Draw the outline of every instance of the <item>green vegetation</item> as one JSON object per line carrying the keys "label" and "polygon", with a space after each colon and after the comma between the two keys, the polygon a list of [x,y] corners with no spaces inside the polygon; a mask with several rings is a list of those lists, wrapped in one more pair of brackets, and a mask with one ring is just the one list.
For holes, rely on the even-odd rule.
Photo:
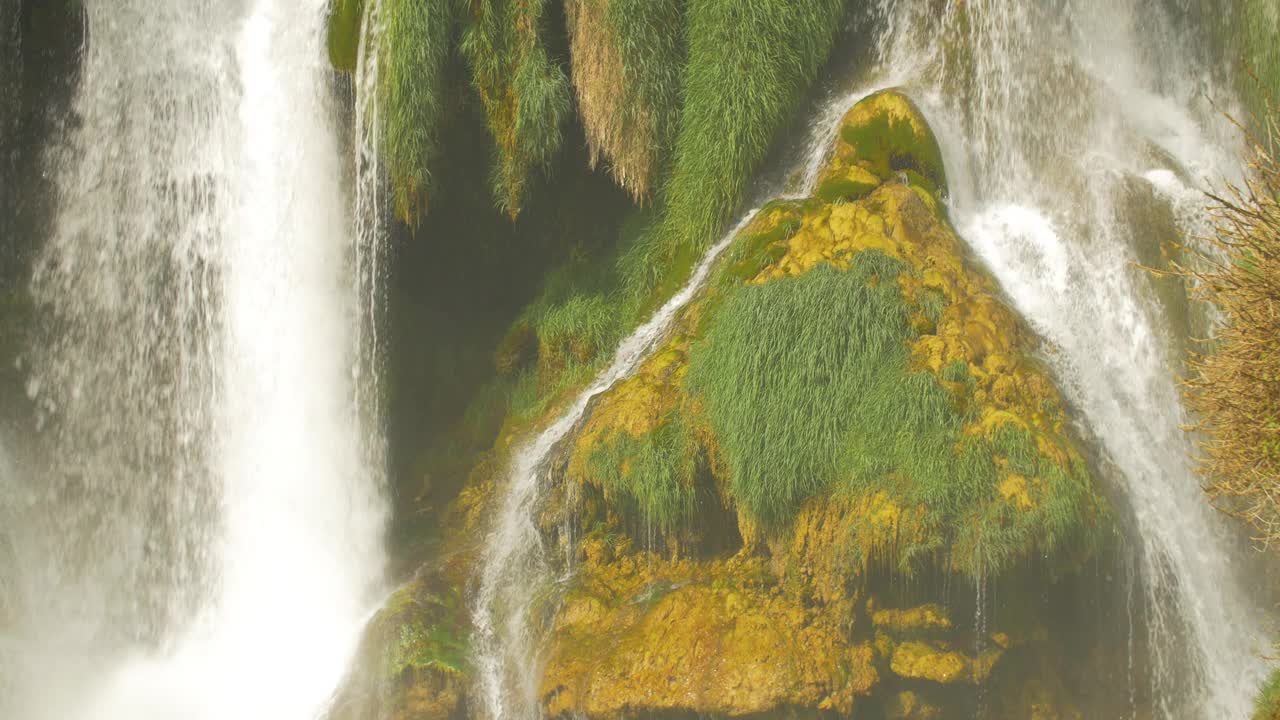
{"label": "green vegetation", "polygon": [[1280,96],[1280,45],[1276,41],[1275,29],[1280,21],[1280,4],[1273,0],[1243,0],[1243,16],[1240,20],[1239,31],[1243,37],[1247,62],[1257,77],[1258,83],[1246,83],[1245,93],[1254,113],[1261,118],[1268,114],[1267,104]]}
{"label": "green vegetation", "polygon": [[1272,673],[1257,696],[1251,720],[1280,720],[1280,669]]}
{"label": "green vegetation", "polygon": [[573,76],[581,120],[586,131],[593,166],[605,161],[616,181],[640,203],[647,200],[669,154],[679,117],[681,76],[685,58],[684,27],[685,0],[567,0],[566,9],[570,33]]}
{"label": "green vegetation", "polygon": [[893,405],[904,415],[927,415],[934,407],[905,408],[890,394],[889,402],[867,403],[868,395],[885,375],[896,384],[901,378],[881,370],[905,366],[907,355],[908,313],[895,281],[903,265],[881,254],[864,252],[847,274],[824,265],[804,277],[739,289],[726,298],[691,357],[690,388],[705,397],[710,419],[728,459],[734,497],[753,515],[768,524],[788,520],[806,499],[834,484],[838,474],[838,458],[855,420],[847,414],[854,407]]}
{"label": "green vegetation", "polygon": [[588,459],[589,468],[613,505],[644,518],[664,531],[671,531],[684,526],[693,518],[696,510],[695,495],[695,478],[698,460],[698,449],[684,419],[677,414],[669,418],[654,431],[638,438],[622,433],[614,433],[609,440],[596,447]]}
{"label": "green vegetation", "polygon": [[882,180],[888,179],[897,172],[908,173],[915,184],[920,184],[934,194],[947,187],[945,171],[941,150],[933,134],[924,123],[918,109],[905,96],[888,90],[864,100],[846,121],[841,130],[841,138],[860,165]]}
{"label": "green vegetation", "polygon": [[[426,210],[434,162],[438,153],[453,24],[450,0],[382,0],[383,26],[379,59],[378,91],[383,154],[392,184],[394,206],[398,217],[412,225],[417,214]],[[347,0],[334,11],[339,12],[355,0]]]}
{"label": "green vegetation", "polygon": [[548,171],[562,141],[562,125],[570,109],[568,82],[561,67],[552,60],[543,41],[542,30],[545,0],[476,0],[469,5],[469,24],[464,32],[461,49],[472,69],[474,86],[484,105],[488,126],[497,147],[492,172],[492,188],[498,205],[513,218],[519,214],[526,195],[526,186],[533,171]]}
{"label": "green vegetation", "polygon": [[338,70],[350,73],[355,71],[358,61],[359,42],[363,13],[363,0],[333,0],[327,30],[327,46],[331,64]]}
{"label": "green vegetation", "polygon": [[[420,223],[442,163],[438,160],[445,115],[458,99],[451,81],[455,44],[467,66],[494,149],[489,180],[498,208],[514,219],[531,200],[532,178],[552,172],[572,110],[564,60],[555,56],[566,30],[578,113],[593,167],[604,162],[615,180],[639,205],[657,199],[655,212],[645,214],[644,227],[619,240],[616,275],[628,303],[647,308],[680,286],[700,254],[739,206],[749,179],[827,56],[843,21],[845,0],[570,0],[561,14],[545,0],[383,0],[379,87],[383,158],[391,180],[397,215],[409,225]],[[362,13],[370,9],[363,0],[334,0],[328,25],[332,64],[345,71],[355,67]]]}
{"label": "green vegetation", "polygon": [[[911,307],[902,297],[897,280],[906,266],[876,251],[858,253],[846,274],[824,264],[802,277],[734,288],[717,310],[703,340],[693,347],[689,388],[702,397],[728,465],[733,496],[744,509],[767,526],[785,525],[807,499],[830,491],[861,497],[883,490],[902,507],[922,507],[929,532],[923,545],[898,548],[898,559],[907,572],[914,558],[945,549],[952,567],[972,575],[999,572],[1032,548],[1055,549],[1078,528],[1084,504],[1092,501],[1083,464],[1064,469],[1040,455],[1030,432],[1010,423],[986,438],[961,432],[974,418],[956,410],[952,395],[934,374],[910,370],[908,341],[916,335],[910,326]],[[1019,489],[1028,496],[1022,505],[1002,500],[1001,478],[1011,473],[1041,490]],[[968,382],[968,369],[962,362],[945,369],[942,380]]]}
{"label": "green vegetation", "polygon": [[662,234],[667,245],[705,247],[719,234],[732,213],[739,207],[751,175],[765,155],[773,139],[824,62],[842,22],[844,0],[692,0],[688,10],[689,55],[683,83],[684,105],[674,151],[672,174],[665,189],[666,212]]}
{"label": "green vegetation", "polygon": [[446,588],[438,592],[432,592],[416,584],[399,591],[388,602],[378,622],[393,630],[385,654],[386,670],[389,677],[395,678],[407,669],[432,669],[465,676],[469,671],[468,623],[461,594],[455,588]]}

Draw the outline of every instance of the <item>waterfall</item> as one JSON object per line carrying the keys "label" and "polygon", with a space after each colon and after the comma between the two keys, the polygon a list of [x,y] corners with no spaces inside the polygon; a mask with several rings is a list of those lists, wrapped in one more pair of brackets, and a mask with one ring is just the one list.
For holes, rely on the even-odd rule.
{"label": "waterfall", "polygon": [[[1132,577],[1118,581],[1118,594],[1137,586],[1140,642],[1121,638],[1116,646],[1149,654],[1131,681],[1149,686],[1130,695],[1152,698],[1150,713],[1134,707],[1135,717],[1245,719],[1264,673],[1268,629],[1237,558],[1241,552],[1238,534],[1206,504],[1193,468],[1194,447],[1181,427],[1189,421],[1177,387],[1194,321],[1187,306],[1165,297],[1142,269],[1161,242],[1148,214],[1163,215],[1186,238],[1209,228],[1202,192],[1212,183],[1238,178],[1240,146],[1217,106],[1234,107],[1228,62],[1209,55],[1213,43],[1168,4],[1136,0],[1068,0],[1050,3],[880,1],[871,11],[879,28],[872,68],[843,83],[848,90],[814,124],[815,149],[801,169],[808,185],[816,176],[840,115],[859,99],[880,88],[900,86],[920,104],[940,137],[951,181],[948,203],[953,224],[1047,344],[1046,358],[1100,457],[1098,466],[1134,521],[1126,533],[1135,543]],[[537,717],[537,630],[530,626],[531,604],[551,578],[536,524],[550,456],[581,418],[591,398],[631,372],[668,322],[670,305],[624,342],[615,360],[557,421],[516,453],[483,560],[476,610],[479,693],[486,716]],[[683,303],[697,290],[697,277],[671,303]],[[700,275],[712,265],[724,241],[702,260]]]}
{"label": "waterfall", "polygon": [[73,127],[63,147],[49,155],[59,187],[57,226],[37,262],[32,285],[41,336],[31,351],[29,392],[39,409],[41,462],[18,479],[11,512],[24,518],[14,542],[22,625],[16,685],[0,703],[7,717],[106,720],[129,718],[310,718],[319,715],[343,672],[382,582],[386,509],[373,325],[379,296],[380,236],[357,230],[346,200],[323,37],[327,0],[86,0],[87,41]]}
{"label": "waterfall", "polygon": [[1052,348],[1047,357],[1065,392],[1091,432],[1110,480],[1131,507],[1138,549],[1137,574],[1143,591],[1153,713],[1162,718],[1245,718],[1265,672],[1266,628],[1235,558],[1242,551],[1228,524],[1207,505],[1192,467],[1194,448],[1181,427],[1189,421],[1177,387],[1189,331],[1185,308],[1160,296],[1154,280],[1140,269],[1160,241],[1149,214],[1164,212],[1190,238],[1207,227],[1202,189],[1237,176],[1241,147],[1211,101],[1231,110],[1232,88],[1220,85],[1225,62],[1206,56],[1204,30],[1181,26],[1165,4],[1135,0],[1069,0],[1054,3],[950,2],[940,16],[915,2],[884,0],[879,9],[887,27],[879,42],[879,75],[893,78],[921,103],[940,138],[952,183],[951,217],[959,232],[992,271],[1010,299]]}

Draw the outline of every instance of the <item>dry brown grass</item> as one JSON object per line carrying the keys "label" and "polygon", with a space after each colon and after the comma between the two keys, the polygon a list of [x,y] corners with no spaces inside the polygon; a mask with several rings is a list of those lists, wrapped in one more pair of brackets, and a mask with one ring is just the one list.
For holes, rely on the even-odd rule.
{"label": "dry brown grass", "polygon": [[644,200],[650,193],[655,153],[653,118],[637,97],[634,86],[627,83],[618,35],[607,21],[608,0],[569,0],[566,5],[573,61],[572,80],[578,99],[579,113],[585,130],[593,168],[605,160],[617,183],[638,200]]}
{"label": "dry brown grass", "polygon": [[572,60],[572,80],[594,168],[604,162],[617,183],[642,204],[649,199],[669,145],[683,51],[678,40],[681,3],[670,0],[568,0],[565,4]]}
{"label": "dry brown grass", "polygon": [[1218,308],[1222,318],[1214,338],[1203,343],[1203,351],[1193,354],[1191,378],[1185,384],[1186,398],[1200,420],[1192,429],[1202,436],[1201,471],[1216,507],[1249,523],[1264,546],[1280,539],[1280,166],[1276,153],[1280,118],[1273,114],[1260,133],[1248,133],[1250,152],[1248,180],[1241,186],[1228,186],[1222,194],[1210,195],[1217,233],[1189,261],[1176,267],[1198,296]]}

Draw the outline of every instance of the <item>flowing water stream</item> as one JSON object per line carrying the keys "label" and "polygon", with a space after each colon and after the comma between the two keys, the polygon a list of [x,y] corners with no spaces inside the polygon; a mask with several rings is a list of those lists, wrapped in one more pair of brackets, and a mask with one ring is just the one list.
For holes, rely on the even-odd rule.
{"label": "flowing water stream", "polygon": [[1235,561],[1242,549],[1225,521],[1207,506],[1191,464],[1193,449],[1181,427],[1188,422],[1177,388],[1188,334],[1195,330],[1184,301],[1164,294],[1137,265],[1158,263],[1161,242],[1178,239],[1161,234],[1164,222],[1191,237],[1205,228],[1203,189],[1236,177],[1240,142],[1210,100],[1230,110],[1233,92],[1214,78],[1205,30],[1179,24],[1177,8],[1131,0],[1008,3],[977,0],[952,4],[940,19],[921,18],[918,3],[886,2],[881,9],[892,21],[880,47],[884,71],[902,75],[940,134],[952,180],[951,216],[960,233],[997,277],[1009,298],[1049,344],[1048,360],[1093,437],[1109,481],[1122,492],[1135,521],[1131,533],[1138,543],[1135,581],[1142,587],[1153,715],[1166,718],[1245,718],[1265,671],[1266,628],[1247,577]]}
{"label": "flowing water stream", "polygon": [[343,671],[382,581],[384,521],[382,434],[372,402],[369,326],[373,248],[354,242],[322,34],[328,0],[87,0],[87,39],[73,131],[49,160],[58,175],[59,207],[55,230],[38,261],[32,287],[41,337],[31,352],[29,393],[40,409],[39,459],[0,473],[7,507],[9,543],[16,551],[5,586],[22,621],[7,642],[16,661],[0,697],[0,716],[27,719],[311,718],[321,711]]}

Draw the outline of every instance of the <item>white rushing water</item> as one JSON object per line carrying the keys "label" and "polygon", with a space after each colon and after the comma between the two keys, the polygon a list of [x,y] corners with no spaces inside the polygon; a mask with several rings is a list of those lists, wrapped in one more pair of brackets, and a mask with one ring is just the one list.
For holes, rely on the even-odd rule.
{"label": "white rushing water", "polygon": [[347,204],[323,36],[328,0],[91,0],[85,3],[88,40],[68,149],[54,158],[60,191],[57,227],[38,264],[33,286],[43,338],[31,354],[30,393],[41,410],[46,461],[30,471],[13,497],[25,521],[15,541],[22,629],[16,683],[0,707],[19,720],[309,719],[319,716],[344,672],[365,618],[380,595],[384,558],[383,449],[374,393],[376,341],[369,340],[381,248],[359,242]]}
{"label": "white rushing water", "polygon": [[889,28],[879,45],[880,74],[895,77],[922,105],[942,142],[951,182],[952,220],[1018,308],[1048,342],[1050,364],[1093,436],[1134,516],[1140,582],[1145,594],[1145,625],[1153,714],[1163,718],[1245,718],[1266,669],[1267,629],[1236,559],[1242,550],[1226,521],[1207,506],[1192,465],[1194,449],[1181,427],[1188,422],[1177,385],[1187,333],[1186,309],[1161,298],[1152,279],[1136,266],[1159,256],[1163,221],[1191,236],[1205,227],[1203,188],[1237,177],[1240,151],[1236,137],[1210,101],[1232,110],[1232,91],[1214,79],[1206,29],[1179,22],[1170,5],[1136,0],[1069,0],[1057,3],[951,2],[939,17],[914,2],[887,0],[880,6]]}

